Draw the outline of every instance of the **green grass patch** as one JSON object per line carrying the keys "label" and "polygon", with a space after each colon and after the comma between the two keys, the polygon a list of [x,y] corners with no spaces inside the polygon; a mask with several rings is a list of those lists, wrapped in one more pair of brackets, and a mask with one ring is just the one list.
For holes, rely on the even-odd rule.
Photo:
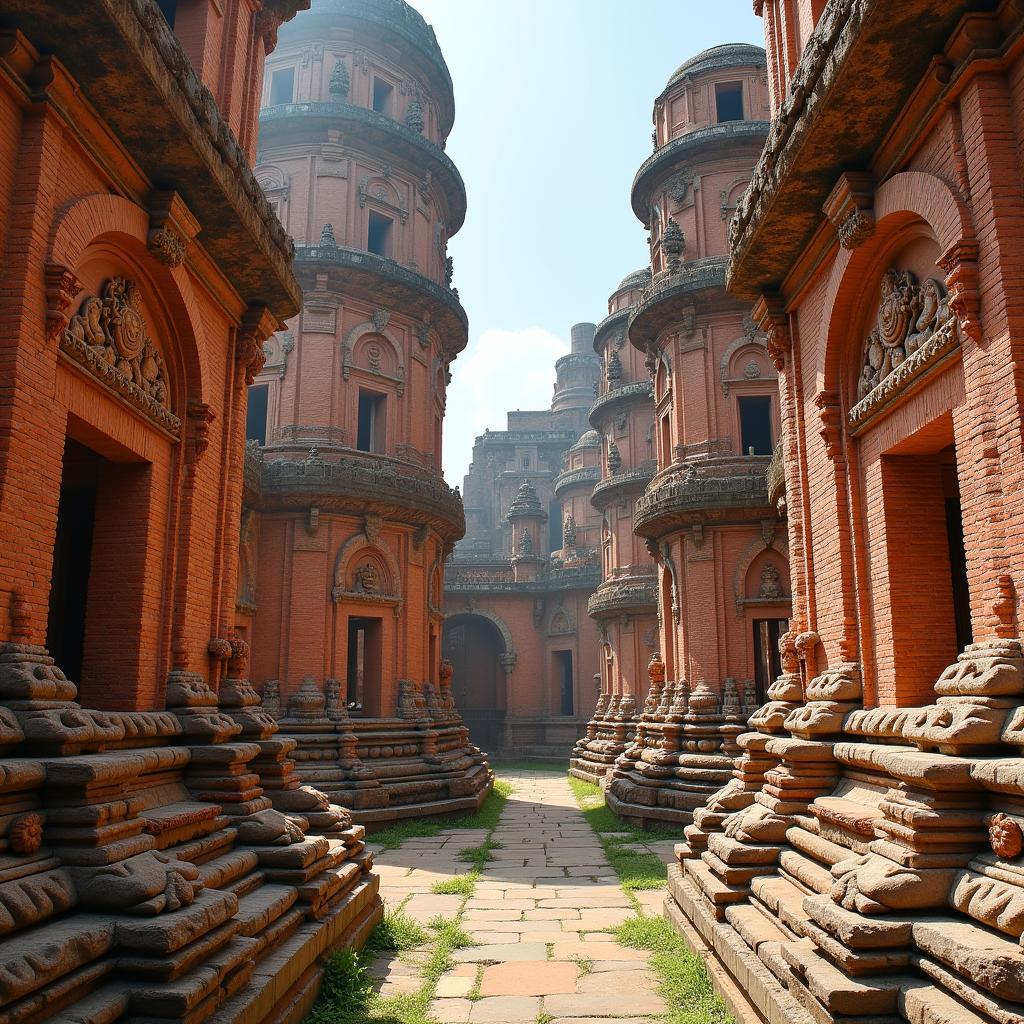
{"label": "green grass patch", "polygon": [[464,862],[474,864],[474,872],[479,873],[486,864],[494,860],[493,850],[503,848],[501,843],[488,839],[478,846],[462,848],[459,852],[459,859]]}
{"label": "green grass patch", "polygon": [[400,910],[388,910],[373,931],[364,948],[364,959],[371,959],[380,953],[393,952],[402,952],[424,944],[430,937],[427,931]]}
{"label": "green grass patch", "polygon": [[614,929],[615,938],[623,946],[652,951],[649,966],[658,976],[660,993],[670,1007],[665,1019],[666,1024],[735,1024],[734,1019],[714,989],[704,960],[693,953],[667,922],[663,918],[640,914]]}
{"label": "green grass patch", "polygon": [[678,830],[662,827],[649,831],[642,831],[616,817],[606,805],[603,793],[599,786],[570,776],[568,781],[585,818],[595,832],[611,865],[618,875],[623,888],[629,891],[660,889],[667,880],[667,867],[659,857],[649,852],[630,849],[634,845],[660,838],[679,838]]}
{"label": "green grass patch", "polygon": [[496,826],[504,805],[512,791],[512,785],[508,780],[496,779],[492,791],[476,812],[424,820],[413,820],[397,822],[370,835],[368,841],[382,846],[386,849],[396,849],[410,838],[432,838],[449,829],[480,829],[491,830]]}
{"label": "green grass patch", "polygon": [[364,1014],[374,995],[371,981],[367,975],[362,956],[352,950],[340,950],[331,955],[325,964],[323,983],[317,1002],[304,1024],[332,1024],[336,1022],[357,1020],[359,1014]]}
{"label": "green grass patch", "polygon": [[458,895],[468,898],[472,897],[475,893],[479,872],[475,870],[436,882],[432,885],[430,891],[435,894]]}

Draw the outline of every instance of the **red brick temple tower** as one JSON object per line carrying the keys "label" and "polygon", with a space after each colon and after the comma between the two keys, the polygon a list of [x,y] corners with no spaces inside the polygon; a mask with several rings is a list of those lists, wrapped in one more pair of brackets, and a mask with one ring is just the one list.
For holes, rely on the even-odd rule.
{"label": "red brick temple tower", "polygon": [[300,306],[289,241],[252,172],[263,61],[302,0],[67,2],[5,0],[0,11],[0,378],[0,870],[1,1016],[7,1021],[299,1022],[320,986],[322,951],[362,943],[382,912],[363,829],[321,793],[301,786],[291,756],[296,743],[280,735],[247,678],[248,645],[235,634],[236,554],[243,482],[246,384],[263,366],[263,344]]}
{"label": "red brick temple tower", "polygon": [[253,470],[241,551],[238,628],[253,637],[253,674],[290,734],[300,737],[299,772],[353,809],[360,821],[379,822],[429,806],[433,814],[476,806],[489,788],[490,772],[455,710],[440,647],[443,561],[464,530],[462,502],[441,475],[441,443],[449,364],[467,343],[467,319],[452,283],[447,241],[463,224],[467,196],[458,171],[442,149],[455,117],[451,78],[432,30],[412,8],[398,0],[318,0],[283,30],[265,75],[256,176],[296,244],[296,272],[303,291],[302,313],[267,343],[267,362],[250,391],[249,432]]}
{"label": "red brick temple tower", "polygon": [[601,476],[589,499],[600,514],[602,583],[588,601],[588,610],[600,631],[601,655],[600,693],[595,713],[571,757],[571,774],[593,782],[602,781],[634,735],[638,695],[641,703],[647,692],[647,664],[658,643],[656,566],[643,541],[632,531],[635,505],[656,470],[652,385],[642,352],[627,343],[627,327],[631,310],[651,278],[649,267],[626,276],[608,301],[608,315],[597,328],[593,345],[603,361],[603,375],[590,411],[590,421],[602,440]]}
{"label": "red brick temple tower", "polygon": [[635,740],[619,758],[608,795],[609,805],[622,816],[688,823],[696,809],[730,777],[739,748],[735,741],[778,670],[778,643],[789,617],[786,535],[767,493],[766,473],[780,429],[776,376],[763,336],[749,318],[747,305],[725,293],[727,221],[746,187],[767,131],[768,100],[764,50],[746,44],[716,46],[687,61],[675,72],[654,107],[656,150],[637,172],[632,191],[633,210],[651,234],[652,278],[629,313],[628,334],[632,347],[645,353],[653,384],[657,471],[637,503],[632,523],[658,562],[661,621],[659,647]]}
{"label": "red brick temple tower", "polygon": [[782,669],[742,740],[746,762],[690,829],[670,878],[669,915],[707,943],[739,1019],[821,1024],[873,1020],[963,1024],[1003,1024],[1024,1018],[1024,654],[1021,637],[1024,525],[1021,394],[1024,315],[1022,164],[1017,115],[1024,102],[1024,13],[1019,4],[803,2],[767,0],[754,6],[764,14],[773,120],[764,152],[731,223],[730,291],[753,308],[779,375],[792,588],[792,627],[782,638]]}

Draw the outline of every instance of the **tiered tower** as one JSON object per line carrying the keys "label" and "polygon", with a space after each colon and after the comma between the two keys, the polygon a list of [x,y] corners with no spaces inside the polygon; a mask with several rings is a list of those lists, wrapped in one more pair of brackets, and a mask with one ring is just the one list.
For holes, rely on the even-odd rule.
{"label": "tiered tower", "polygon": [[597,622],[601,641],[601,687],[595,714],[572,755],[570,772],[590,781],[603,780],[634,734],[638,694],[642,701],[647,689],[646,664],[658,644],[656,567],[642,540],[633,531],[634,506],[655,472],[652,384],[641,352],[626,343],[630,312],[651,277],[649,267],[625,277],[608,301],[608,314],[595,331],[594,350],[602,357],[603,373],[589,418],[602,443],[601,478],[590,495],[594,507],[600,512],[602,583],[588,603],[589,615]]}
{"label": "tiered tower", "polygon": [[446,573],[444,654],[456,665],[455,688],[472,735],[493,748],[560,756],[577,740],[596,701],[597,632],[586,613],[586,601],[599,581],[600,520],[589,500],[598,478],[601,438],[587,427],[587,415],[602,367],[593,350],[595,325],[584,323],[573,325],[571,351],[557,360],[555,389],[549,409],[509,412],[506,431],[488,431],[477,437],[465,486],[468,534],[457,546]]}
{"label": "tiered tower", "polygon": [[351,807],[362,820],[378,822],[429,803],[435,813],[478,804],[487,790],[489,772],[456,713],[440,649],[443,562],[464,529],[461,500],[441,476],[441,443],[449,364],[467,343],[467,319],[452,284],[447,242],[463,223],[467,197],[458,171],[442,150],[455,114],[451,79],[431,27],[403,0],[319,0],[285,29],[266,71],[256,174],[296,245],[296,272],[303,290],[303,312],[267,344],[267,363],[250,391],[251,458],[257,464],[243,539],[240,626],[254,637],[254,675],[279,701],[286,730],[301,737],[299,770]]}
{"label": "tiered tower", "polygon": [[715,47],[687,61],[673,75],[654,105],[655,152],[638,170],[631,195],[634,212],[650,232],[652,276],[628,316],[630,345],[645,355],[653,381],[657,472],[635,507],[634,526],[658,561],[661,622],[659,649],[635,742],[620,756],[609,791],[608,804],[623,816],[689,823],[693,810],[730,777],[737,753],[736,737],[776,673],[779,642],[789,616],[787,542],[767,493],[766,470],[780,431],[776,375],[762,335],[751,323],[746,306],[725,293],[727,218],[747,186],[767,130],[768,101],[764,51],[748,44]]}

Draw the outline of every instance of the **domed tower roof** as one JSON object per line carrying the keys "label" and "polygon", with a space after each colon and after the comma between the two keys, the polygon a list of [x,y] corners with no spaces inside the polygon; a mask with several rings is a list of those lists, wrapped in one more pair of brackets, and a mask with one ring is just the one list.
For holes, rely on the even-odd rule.
{"label": "domed tower roof", "polygon": [[651,270],[649,266],[635,271],[625,276],[615,290],[616,293],[625,290],[642,287],[649,283],[651,279]]}
{"label": "domed tower roof", "polygon": [[702,51],[681,64],[670,77],[666,85],[666,89],[683,76],[692,76],[719,69],[745,66],[752,67],[767,67],[766,51],[757,45],[742,43],[731,43],[718,45]]}
{"label": "domed tower roof", "polygon": [[547,518],[533,484],[529,481],[524,481],[520,486],[507,514],[507,519],[524,518]]}
{"label": "domed tower roof", "polygon": [[600,448],[602,443],[601,435],[595,429],[589,429],[581,435],[575,443],[570,447],[569,451],[573,452],[596,448]]}

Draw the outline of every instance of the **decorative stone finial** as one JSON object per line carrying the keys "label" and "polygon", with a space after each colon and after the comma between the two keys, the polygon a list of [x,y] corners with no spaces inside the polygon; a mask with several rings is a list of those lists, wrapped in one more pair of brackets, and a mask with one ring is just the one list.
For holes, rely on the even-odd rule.
{"label": "decorative stone finial", "polygon": [[339,59],[336,63],[332,71],[329,86],[329,92],[332,96],[336,96],[344,98],[348,96],[350,91],[350,76],[346,65],[344,61]]}
{"label": "decorative stone finial", "polygon": [[321,231],[320,242],[320,247],[337,247],[337,244],[332,223],[325,223]]}

